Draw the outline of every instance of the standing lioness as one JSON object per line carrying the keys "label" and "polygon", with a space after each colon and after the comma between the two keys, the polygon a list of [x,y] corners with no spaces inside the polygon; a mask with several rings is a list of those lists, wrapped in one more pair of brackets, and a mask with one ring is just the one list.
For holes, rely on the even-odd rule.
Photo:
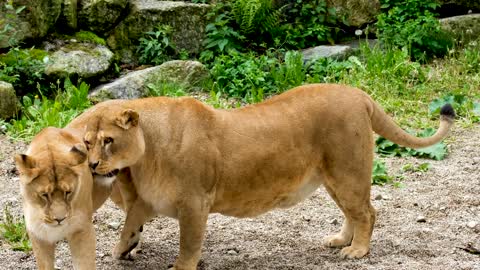
{"label": "standing lioness", "polygon": [[139,196],[128,213],[120,241],[113,252],[116,257],[126,256],[131,249],[136,246],[141,225],[152,216],[159,214],[177,218],[180,226],[180,253],[174,269],[195,269],[199,260],[208,214],[215,212],[237,217],[249,217],[261,214],[273,209],[290,207],[301,201],[323,184],[346,217],[340,233],[325,238],[325,243],[332,247],[347,246],[341,250],[342,257],[357,258],[367,255],[376,214],[370,202],[370,191],[373,154],[373,131],[399,144],[414,148],[425,147],[436,143],[445,137],[453,122],[454,114],[452,107],[448,105],[442,107],[440,129],[430,138],[417,138],[405,132],[363,91],[342,85],[316,84],[298,87],[262,103],[232,110],[216,110],[192,98],[173,99],[164,97],[122,101],[118,100],[101,103],[89,111],[87,130],[84,138],[88,149],[90,166],[99,174],[103,175],[129,167],[132,179]]}

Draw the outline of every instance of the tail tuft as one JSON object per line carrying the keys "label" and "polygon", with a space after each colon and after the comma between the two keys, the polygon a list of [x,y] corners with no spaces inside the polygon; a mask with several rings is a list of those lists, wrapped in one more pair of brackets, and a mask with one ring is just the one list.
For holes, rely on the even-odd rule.
{"label": "tail tuft", "polygon": [[441,116],[442,116],[446,117],[450,119],[454,119],[456,116],[454,109],[451,104],[447,103],[441,108],[440,112]]}

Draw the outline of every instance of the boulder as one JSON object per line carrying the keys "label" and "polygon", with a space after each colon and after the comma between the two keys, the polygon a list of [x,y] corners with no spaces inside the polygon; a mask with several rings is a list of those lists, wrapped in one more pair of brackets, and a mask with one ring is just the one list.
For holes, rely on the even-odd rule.
{"label": "boulder", "polygon": [[[6,9],[5,6],[9,0],[0,0],[0,30],[3,30],[6,25],[11,25],[10,29],[0,36],[0,48],[4,48],[16,44],[26,39],[36,38],[40,38],[46,35],[47,33],[57,20],[61,12],[62,4],[64,0],[15,0],[14,3],[13,9]],[[16,10],[24,6],[25,8],[17,13]]]}
{"label": "boulder", "polygon": [[302,50],[303,58],[304,63],[317,60],[320,58],[332,58],[341,60],[344,59],[351,53],[352,49],[349,45],[322,45]]}
{"label": "boulder", "polygon": [[77,0],[63,0],[63,7],[61,16],[59,20],[61,25],[58,26],[61,28],[77,29],[77,22],[78,12],[77,8],[78,4]]}
{"label": "boulder", "polygon": [[458,14],[458,12],[463,12],[464,14],[470,10],[474,12],[480,12],[480,1],[476,0],[437,0],[441,6],[440,11],[441,14],[445,12],[445,13],[449,13],[451,14],[453,12]]}
{"label": "boulder", "polygon": [[470,14],[468,15],[463,15],[446,18],[440,20],[442,28],[452,33],[457,40],[467,43],[472,40],[476,40],[476,39],[480,38],[480,14]]}
{"label": "boulder", "polygon": [[339,17],[345,17],[349,25],[353,27],[359,27],[366,24],[371,23],[376,21],[376,17],[380,12],[380,0],[327,0],[330,7],[334,7]]}
{"label": "boulder", "polygon": [[0,81],[0,119],[8,119],[15,116],[18,111],[19,108],[18,103],[14,89],[12,85],[12,84],[6,82]]}
{"label": "boulder", "polygon": [[175,83],[181,84],[188,88],[194,87],[207,78],[209,73],[207,68],[199,62],[195,61],[174,60],[166,62],[161,65],[137,71],[134,71],[108,84],[102,85],[92,90],[88,97],[94,102],[98,102],[110,99],[132,99],[148,96],[148,84]]}
{"label": "boulder", "polygon": [[182,2],[149,0],[132,0],[129,14],[117,25],[107,40],[107,44],[118,53],[122,62],[127,63],[136,62],[135,50],[140,38],[143,37],[145,32],[154,31],[156,27],[164,24],[168,24],[173,28],[172,41],[178,50],[185,50],[190,53],[197,53],[200,51],[206,24],[206,14],[210,10],[210,6],[205,4],[198,4]]}
{"label": "boulder", "polygon": [[127,7],[130,0],[80,0],[79,20],[79,24],[83,27],[100,34],[103,34],[112,29],[114,25],[118,23],[120,17]]}
{"label": "boulder", "polygon": [[76,43],[72,44],[68,44],[51,54],[47,62],[45,69],[45,74],[54,77],[65,77],[73,75],[76,75],[81,78],[88,78],[98,76],[106,72],[109,68],[113,60],[113,53],[106,47],[98,44],[80,43]]}

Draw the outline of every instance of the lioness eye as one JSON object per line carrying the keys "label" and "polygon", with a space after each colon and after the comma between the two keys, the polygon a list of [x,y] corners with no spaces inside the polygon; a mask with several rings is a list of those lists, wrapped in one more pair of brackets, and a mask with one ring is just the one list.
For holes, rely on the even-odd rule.
{"label": "lioness eye", "polygon": [[109,144],[113,142],[113,138],[109,137],[108,137],[104,139],[104,144]]}
{"label": "lioness eye", "polygon": [[88,150],[90,146],[90,142],[86,140],[84,140],[84,143],[87,148]]}

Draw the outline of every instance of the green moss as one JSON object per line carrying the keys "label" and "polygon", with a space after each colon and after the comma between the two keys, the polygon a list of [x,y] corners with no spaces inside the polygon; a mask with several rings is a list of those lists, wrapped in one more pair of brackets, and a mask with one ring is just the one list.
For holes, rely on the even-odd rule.
{"label": "green moss", "polygon": [[45,51],[40,49],[14,49],[7,52],[9,53],[4,54],[0,54],[0,62],[5,64],[8,66],[12,66],[16,64],[19,60],[36,60],[43,61],[44,57],[48,55],[48,52]]}
{"label": "green moss", "polygon": [[98,36],[92,32],[86,31],[79,31],[81,32],[76,32],[74,38],[81,42],[89,42],[102,45],[106,45],[106,43],[104,39]]}

